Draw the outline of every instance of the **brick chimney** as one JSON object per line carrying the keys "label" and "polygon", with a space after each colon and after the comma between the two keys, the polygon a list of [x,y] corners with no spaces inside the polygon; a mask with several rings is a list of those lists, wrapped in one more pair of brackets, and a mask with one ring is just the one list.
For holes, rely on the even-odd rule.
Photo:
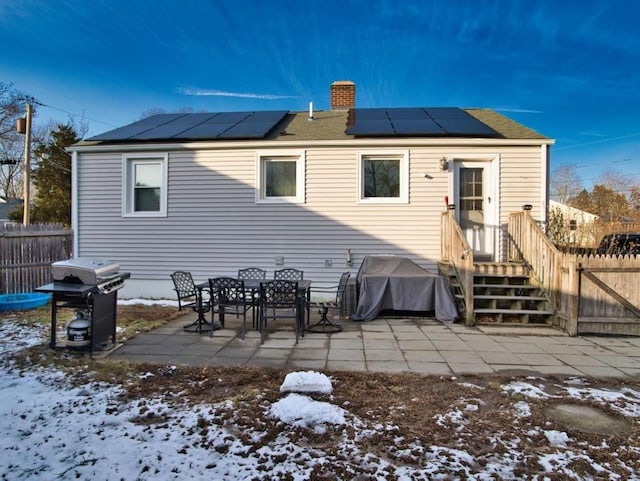
{"label": "brick chimney", "polygon": [[346,110],[355,107],[355,95],[356,87],[354,82],[346,80],[347,81],[334,81],[330,87],[330,100],[331,110]]}

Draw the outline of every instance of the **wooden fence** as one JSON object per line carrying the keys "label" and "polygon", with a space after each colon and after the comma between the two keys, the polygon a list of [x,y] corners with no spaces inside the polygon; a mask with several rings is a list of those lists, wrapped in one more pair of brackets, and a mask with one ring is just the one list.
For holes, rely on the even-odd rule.
{"label": "wooden fence", "polygon": [[32,292],[38,286],[51,282],[51,263],[56,261],[70,258],[72,241],[72,231],[64,226],[56,224],[34,224],[25,226],[17,224],[7,224],[3,227],[0,223],[0,294],[8,294]]}
{"label": "wooden fence", "polygon": [[571,335],[591,333],[597,334],[640,335],[640,256],[603,256],[563,253],[557,250],[526,211],[510,214],[509,223],[510,260],[524,262],[530,267],[532,274],[549,295],[557,313],[555,323]]}

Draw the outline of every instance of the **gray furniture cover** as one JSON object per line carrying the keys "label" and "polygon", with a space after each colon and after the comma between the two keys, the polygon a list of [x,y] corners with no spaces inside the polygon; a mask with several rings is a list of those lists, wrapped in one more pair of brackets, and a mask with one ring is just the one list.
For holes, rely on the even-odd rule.
{"label": "gray furniture cover", "polygon": [[381,311],[389,309],[400,311],[435,311],[435,318],[441,321],[454,321],[457,317],[457,312],[454,300],[448,286],[447,280],[442,276],[428,272],[409,259],[397,256],[365,256],[357,276],[359,288],[359,296],[356,312],[351,316],[352,320],[360,321],[373,320]]}

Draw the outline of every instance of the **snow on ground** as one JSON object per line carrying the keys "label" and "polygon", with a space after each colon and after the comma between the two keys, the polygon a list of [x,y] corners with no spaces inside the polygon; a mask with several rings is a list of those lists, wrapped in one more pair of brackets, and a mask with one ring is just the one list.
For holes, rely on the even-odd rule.
{"label": "snow on ground", "polygon": [[[527,478],[542,481],[553,473],[562,473],[566,479],[585,480],[573,468],[577,459],[591,465],[601,479],[640,479],[633,471],[622,463],[616,470],[628,469],[625,477],[615,473],[616,467],[590,459],[584,446],[575,446],[566,432],[536,426],[518,438],[494,433],[484,441],[496,448],[479,463],[464,447],[410,444],[392,460],[375,455],[363,448],[381,432],[394,430],[394,426],[359,419],[344,408],[330,403],[330,381],[317,372],[298,372],[283,386],[281,399],[274,403],[262,403],[256,418],[274,419],[281,424],[279,434],[272,436],[235,418],[235,400],[192,407],[159,399],[126,400],[122,386],[93,382],[72,386],[61,370],[40,368],[27,372],[19,370],[11,361],[11,354],[32,345],[47,342],[46,328],[24,326],[17,322],[0,319],[0,475],[2,480],[45,479],[138,480],[229,480],[274,479],[307,480],[320,466],[324,473],[338,473],[332,479],[385,479],[412,480],[451,479],[522,479],[515,467],[527,464],[521,448],[527,436],[547,438],[548,446],[537,458],[539,473]],[[617,391],[598,390],[572,382],[560,387],[572,398],[613,405],[623,416],[640,418],[640,393],[628,387]],[[471,416],[477,415],[482,404],[482,388],[471,384],[473,399],[460,399],[437,419],[438,424],[450,427],[455,433],[464,431]],[[512,410],[523,421],[532,415],[526,397],[535,400],[548,398],[543,379],[503,384],[502,391],[518,396]],[[334,437],[334,450],[325,449],[322,444],[301,443],[295,435],[296,429]],[[318,401],[303,393],[311,385],[317,386],[329,401]],[[403,456],[422,459],[421,465],[402,462]],[[604,442],[594,448],[608,449]],[[632,450],[640,453],[639,446],[630,446]],[[296,393],[295,385],[304,387]]]}

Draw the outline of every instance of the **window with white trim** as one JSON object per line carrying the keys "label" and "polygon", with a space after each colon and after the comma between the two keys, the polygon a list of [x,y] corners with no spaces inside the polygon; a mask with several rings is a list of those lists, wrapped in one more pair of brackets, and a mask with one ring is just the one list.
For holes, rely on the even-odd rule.
{"label": "window with white trim", "polygon": [[167,208],[167,155],[143,154],[123,155],[123,216],[149,217],[166,216]]}
{"label": "window with white trim", "polygon": [[257,179],[256,202],[261,203],[305,203],[305,169],[304,154],[287,155],[282,153],[274,154],[263,154],[258,154],[257,167]]}
{"label": "window with white trim", "polygon": [[408,152],[391,152],[389,153],[360,153],[359,158],[359,202],[364,203],[408,203]]}

